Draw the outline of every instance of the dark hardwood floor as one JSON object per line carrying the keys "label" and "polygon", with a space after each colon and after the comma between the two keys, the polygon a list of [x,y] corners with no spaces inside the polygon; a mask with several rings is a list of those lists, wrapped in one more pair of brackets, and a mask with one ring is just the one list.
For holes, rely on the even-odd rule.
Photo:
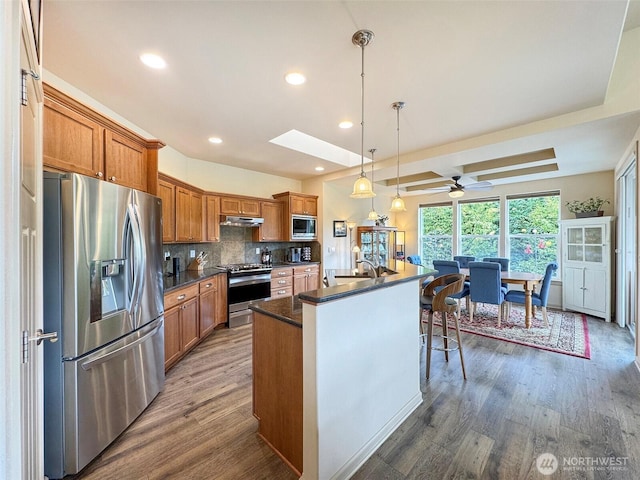
{"label": "dark hardwood floor", "polygon": [[[468,381],[463,381],[457,354],[446,365],[440,352],[433,352],[431,380],[424,380],[424,348],[421,348],[424,402],[357,472],[353,479],[433,479],[456,478],[502,479],[635,479],[640,478],[640,374],[633,363],[633,341],[626,330],[589,317],[592,359],[586,360],[463,333]],[[164,390],[136,422],[79,475],[77,479],[123,480],[182,479],[292,479],[296,478],[256,435],[257,423],[251,413],[251,326],[215,332],[168,373]],[[553,475],[543,476],[536,468],[536,458],[545,452],[556,456],[560,466]],[[616,459],[616,469],[592,464],[603,457]]]}

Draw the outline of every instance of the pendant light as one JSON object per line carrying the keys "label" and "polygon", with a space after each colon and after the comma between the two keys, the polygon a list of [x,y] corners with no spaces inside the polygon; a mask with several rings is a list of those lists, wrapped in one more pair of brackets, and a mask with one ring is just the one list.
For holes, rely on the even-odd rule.
{"label": "pendant light", "polygon": [[353,191],[350,195],[351,198],[370,198],[376,195],[373,191],[372,186],[364,171],[364,76],[364,54],[365,46],[369,44],[374,38],[373,32],[366,30],[358,30],[352,37],[352,43],[361,47],[362,54],[361,69],[361,174],[354,184]]}
{"label": "pendant light", "polygon": [[[371,197],[371,210],[368,215],[368,219],[376,222],[379,218],[379,216],[375,210],[374,205],[374,199],[375,198]],[[373,148],[368,151],[371,153],[371,176],[372,190],[373,192],[374,176],[374,154],[377,149]]]}
{"label": "pendant light", "polygon": [[399,191],[399,177],[400,155],[400,136],[399,115],[399,111],[405,106],[405,102],[400,101],[392,103],[392,107],[396,110],[397,118],[397,174],[396,195],[392,201],[390,212],[397,212],[406,211],[406,207],[404,201],[400,196]]}

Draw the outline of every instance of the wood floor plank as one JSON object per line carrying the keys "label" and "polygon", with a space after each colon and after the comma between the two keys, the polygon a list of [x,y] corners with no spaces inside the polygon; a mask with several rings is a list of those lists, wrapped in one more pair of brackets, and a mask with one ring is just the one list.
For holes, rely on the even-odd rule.
{"label": "wood floor plank", "polygon": [[[445,478],[516,479],[640,479],[640,374],[633,362],[634,343],[626,329],[589,317],[592,359],[586,360],[469,334],[462,334],[468,379],[463,381],[458,357],[454,351],[447,364],[440,352],[433,352],[431,380],[425,378],[424,347],[416,346],[416,357],[420,351],[422,403],[352,478],[359,480],[399,479],[436,480]],[[168,372],[164,389],[142,416],[76,478],[80,480],[238,480],[289,480],[297,478],[256,434],[258,424],[251,412],[251,326],[216,331]],[[627,459],[623,469],[562,470],[562,461],[573,458],[608,457]],[[541,453],[553,453],[561,463],[559,470],[544,478],[535,465]]]}

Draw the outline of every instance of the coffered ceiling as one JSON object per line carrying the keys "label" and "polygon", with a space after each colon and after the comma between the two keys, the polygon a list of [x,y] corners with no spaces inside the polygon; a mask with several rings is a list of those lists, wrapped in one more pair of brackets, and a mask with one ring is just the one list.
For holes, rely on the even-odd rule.
{"label": "coffered ceiling", "polygon": [[[405,194],[422,194],[460,174],[463,185],[484,180],[496,184],[613,169],[640,124],[639,101],[630,109],[611,95],[617,86],[613,73],[619,54],[622,31],[638,36],[640,2],[623,0],[418,2],[386,1],[68,1],[49,0],[44,3],[43,64],[46,72],[77,88],[188,157],[299,179],[321,176],[327,181],[350,185],[358,174],[361,149],[361,49],[350,41],[355,30],[371,29],[376,37],[365,49],[365,152],[376,147],[375,185],[384,193],[395,190],[397,144],[396,115],[390,104],[401,99],[407,104],[400,114],[400,174]],[[165,70],[150,70],[138,60],[143,52],[159,53],[168,63]],[[286,84],[283,76],[292,70],[304,73],[308,82],[296,87]],[[346,130],[337,127],[342,120],[352,120],[354,127]],[[282,145],[283,138],[297,141],[296,150]],[[214,146],[206,139],[218,136],[223,142]]]}

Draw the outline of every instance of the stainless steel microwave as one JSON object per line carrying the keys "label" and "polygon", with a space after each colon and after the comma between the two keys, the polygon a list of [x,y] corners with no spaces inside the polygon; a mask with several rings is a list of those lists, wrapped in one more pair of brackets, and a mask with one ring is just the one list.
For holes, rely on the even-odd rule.
{"label": "stainless steel microwave", "polygon": [[291,239],[317,239],[317,217],[313,216],[297,215],[291,215]]}

